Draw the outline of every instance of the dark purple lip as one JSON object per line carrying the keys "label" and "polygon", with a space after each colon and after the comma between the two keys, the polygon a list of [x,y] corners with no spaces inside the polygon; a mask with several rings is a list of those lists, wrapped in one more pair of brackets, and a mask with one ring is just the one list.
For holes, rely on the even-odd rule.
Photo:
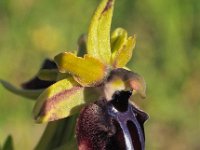
{"label": "dark purple lip", "polygon": [[108,114],[113,117],[113,119],[117,121],[118,122],[123,133],[124,140],[125,142],[126,150],[144,150],[145,148],[145,138],[143,124],[148,118],[148,115],[145,113],[141,111],[133,105],[129,103],[129,98],[131,95],[132,94],[131,91],[117,91],[113,96],[113,100],[109,103],[108,110]]}

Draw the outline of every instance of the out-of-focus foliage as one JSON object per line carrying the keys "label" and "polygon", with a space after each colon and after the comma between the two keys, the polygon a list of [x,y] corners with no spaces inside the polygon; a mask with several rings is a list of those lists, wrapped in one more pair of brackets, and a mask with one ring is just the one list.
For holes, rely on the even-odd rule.
{"label": "out-of-focus foliage", "polygon": [[[6,139],[2,148],[2,150],[14,150],[13,143],[13,139],[11,135],[9,135]],[[1,150],[1,146],[0,148]]]}
{"label": "out-of-focus foliage", "polygon": [[[136,100],[151,117],[146,126],[146,134],[147,150],[199,150],[200,146],[199,142],[200,136],[200,69],[200,1],[198,0],[170,0],[166,1],[152,0],[139,1],[137,0],[117,0],[112,27],[112,28],[121,27],[128,29],[129,33],[136,34],[137,38],[137,43],[132,61],[127,65],[132,69],[143,75],[147,83],[147,100],[143,101]],[[75,0],[59,0],[55,1],[51,0],[0,0],[0,78],[7,80],[18,85],[24,81],[28,81],[29,77],[34,75],[42,62],[47,56],[52,58],[57,54],[66,50],[75,49],[76,41],[80,33],[86,33],[88,29],[87,27],[92,13],[100,0]],[[14,141],[14,147],[17,149],[32,149],[41,135],[44,125],[36,125],[32,118],[31,111],[34,103],[23,98],[10,93],[0,86],[0,144],[2,146],[8,134],[12,134]]]}

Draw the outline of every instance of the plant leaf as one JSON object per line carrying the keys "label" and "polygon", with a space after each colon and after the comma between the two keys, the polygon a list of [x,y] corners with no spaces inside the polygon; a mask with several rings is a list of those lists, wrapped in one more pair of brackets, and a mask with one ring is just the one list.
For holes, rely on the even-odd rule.
{"label": "plant leaf", "polygon": [[83,86],[94,86],[100,84],[104,79],[106,75],[106,66],[97,59],[94,58],[87,55],[84,55],[84,58],[75,56],[74,54],[67,52],[59,54],[55,57],[55,61],[58,66],[60,72],[65,73],[69,73],[73,75],[74,75],[76,81]]}
{"label": "plant leaf", "polygon": [[105,63],[108,64],[110,64],[111,53],[110,38],[110,30],[112,17],[113,13],[114,3],[115,0],[102,0],[100,4],[97,8],[94,15],[93,16],[89,27],[87,45],[87,52],[94,57],[99,59]]}
{"label": "plant leaf", "polygon": [[[131,59],[133,50],[135,46],[136,41],[136,37],[135,36],[133,36],[128,37],[126,41],[120,42],[119,43],[121,44],[116,43],[116,46],[113,47],[118,47],[115,49],[119,48],[117,49],[119,50],[114,50],[114,52],[112,56],[112,65],[116,68],[121,68],[125,66],[130,60]],[[121,38],[122,39],[124,40],[124,38]],[[120,37],[118,38],[120,39]]]}
{"label": "plant leaf", "polygon": [[5,88],[11,92],[16,94],[27,98],[34,99],[34,100],[42,93],[43,89],[31,90],[29,90],[17,88],[11,84],[6,81],[2,80],[0,80],[0,81],[4,87]]}
{"label": "plant leaf", "polygon": [[36,121],[39,123],[56,120],[67,117],[73,114],[78,112],[82,107],[85,104],[91,101],[97,100],[95,99],[98,95],[93,90],[93,88],[87,88],[81,87],[78,83],[73,80],[73,78],[67,78],[69,79],[64,79],[57,82],[45,90],[39,97],[37,101],[33,111]]}
{"label": "plant leaf", "polygon": [[63,136],[65,136],[65,134],[64,132],[70,122],[68,121],[72,118],[70,117],[67,118],[51,122],[48,123],[39,141],[34,149],[35,150],[51,150],[56,148],[61,145],[62,145],[61,141],[60,141]]}
{"label": "plant leaf", "polygon": [[5,144],[4,142],[3,149],[1,150],[14,150],[13,141],[13,139],[11,135],[9,135],[6,139]]}

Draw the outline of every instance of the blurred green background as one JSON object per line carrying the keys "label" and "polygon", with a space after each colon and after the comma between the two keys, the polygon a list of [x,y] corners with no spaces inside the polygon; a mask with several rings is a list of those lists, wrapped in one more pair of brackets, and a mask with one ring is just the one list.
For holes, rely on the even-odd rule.
{"label": "blurred green background", "polygon": [[[129,67],[143,75],[147,83],[147,99],[142,101],[136,101],[144,110],[150,114],[150,118],[146,125],[146,136],[147,150],[200,150],[200,84],[200,0],[170,0],[166,1],[156,0],[116,0],[116,4],[113,21],[112,28],[123,27],[127,29],[129,33],[137,35],[137,42],[136,47],[132,61],[129,63]],[[80,34],[87,32],[89,21],[96,7],[100,0],[13,0],[0,0],[0,78],[19,86],[23,82],[29,79],[36,74],[43,60],[47,57],[53,58],[53,56],[63,51],[73,51],[77,49],[77,40]],[[42,132],[45,125],[41,125],[35,124],[32,118],[32,113],[33,101],[17,96],[7,91],[0,84],[0,143],[2,144],[8,134],[12,134],[14,138],[14,145],[17,150],[26,149],[31,150],[37,142]]]}

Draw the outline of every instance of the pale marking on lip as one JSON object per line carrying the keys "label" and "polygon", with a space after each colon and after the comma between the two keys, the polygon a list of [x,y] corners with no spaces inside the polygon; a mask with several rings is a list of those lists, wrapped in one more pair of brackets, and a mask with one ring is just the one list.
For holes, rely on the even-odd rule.
{"label": "pale marking on lip", "polygon": [[[126,150],[134,150],[134,149],[131,136],[127,126],[127,121],[132,121],[135,125],[137,129],[139,139],[140,143],[144,143],[144,140],[142,130],[134,114],[135,114],[132,109],[131,105],[129,103],[128,108],[129,109],[125,112],[119,112],[117,109],[116,110],[112,104],[108,109],[110,110],[108,111],[110,115],[114,117],[119,123],[122,130],[124,134],[123,134],[124,136],[126,148]],[[141,150],[144,150],[144,144],[141,144]]]}

